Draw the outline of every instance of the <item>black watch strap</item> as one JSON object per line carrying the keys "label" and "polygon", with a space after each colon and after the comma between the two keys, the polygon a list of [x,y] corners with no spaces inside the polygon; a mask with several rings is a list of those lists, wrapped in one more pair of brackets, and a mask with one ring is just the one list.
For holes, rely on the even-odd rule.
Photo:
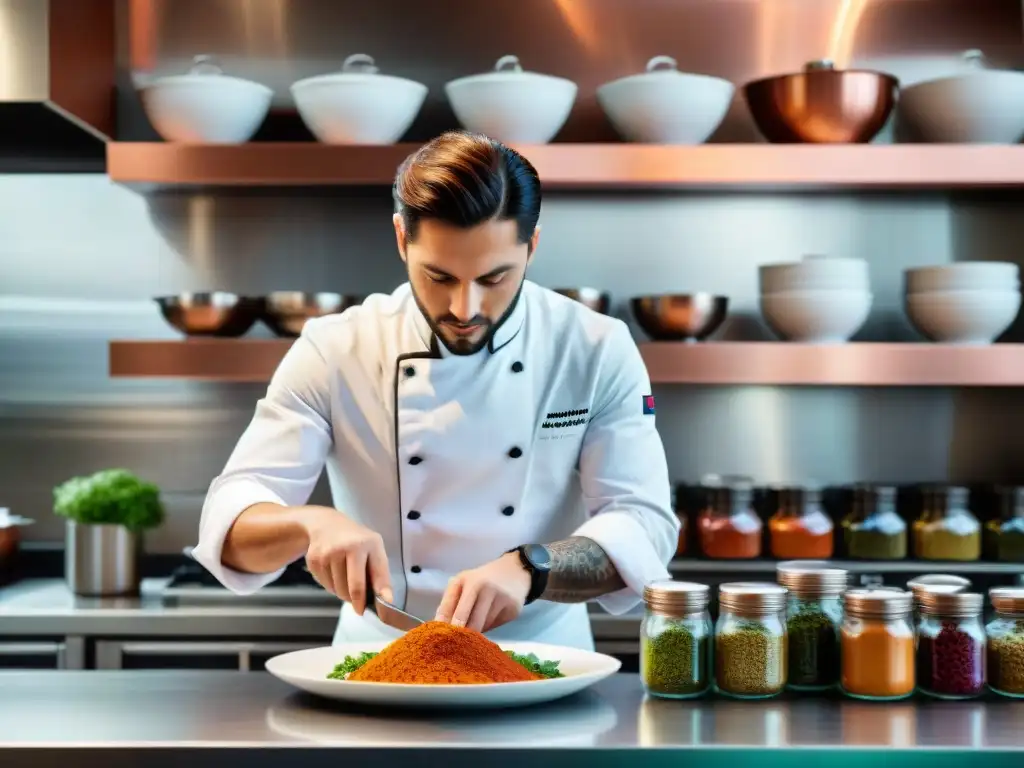
{"label": "black watch strap", "polygon": [[521,563],[530,575],[531,579],[531,585],[524,604],[528,605],[534,602],[543,594],[547,587],[550,570],[551,558],[547,549],[541,545],[533,544],[531,545],[523,545],[510,551],[518,554]]}

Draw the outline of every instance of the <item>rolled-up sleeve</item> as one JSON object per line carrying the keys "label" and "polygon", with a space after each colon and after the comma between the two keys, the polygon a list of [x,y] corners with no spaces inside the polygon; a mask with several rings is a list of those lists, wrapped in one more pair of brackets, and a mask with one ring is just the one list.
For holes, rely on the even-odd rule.
{"label": "rolled-up sleeve", "polygon": [[597,599],[603,608],[613,614],[625,613],[639,602],[645,585],[654,580],[669,578],[667,566],[677,546],[680,524],[672,509],[670,485],[664,447],[656,429],[654,413],[645,413],[645,398],[651,394],[649,377],[637,347],[623,323],[618,323],[610,335],[602,362],[595,410],[584,437],[579,466],[582,489],[590,517],[574,534],[594,540],[607,554],[627,587]]}
{"label": "rolled-up sleeve", "polygon": [[253,504],[269,502],[285,506],[303,505],[307,502],[319,478],[332,442],[330,414],[330,378],[327,365],[317,346],[305,332],[287,352],[271,380],[266,395],[257,404],[253,419],[238,442],[221,475],[213,480],[202,510],[198,542],[192,555],[225,586],[239,595],[252,593],[279,577],[282,571],[263,574],[243,573],[225,566],[221,561],[223,545],[228,532],[240,514]]}

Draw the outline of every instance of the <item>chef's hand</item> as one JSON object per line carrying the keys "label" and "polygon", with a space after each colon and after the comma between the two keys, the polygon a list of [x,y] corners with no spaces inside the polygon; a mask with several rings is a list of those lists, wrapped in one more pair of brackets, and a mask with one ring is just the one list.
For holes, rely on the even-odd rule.
{"label": "chef's hand", "polygon": [[524,606],[531,584],[531,577],[522,564],[518,554],[513,552],[477,568],[463,572],[451,579],[438,609],[435,619],[484,632],[516,619]]}
{"label": "chef's hand", "polygon": [[368,595],[376,594],[389,602],[393,601],[387,558],[381,535],[351,520],[335,509],[324,507],[306,507],[303,518],[309,543],[306,556],[308,570],[322,586],[343,600],[351,603],[357,614],[362,615],[366,607]]}

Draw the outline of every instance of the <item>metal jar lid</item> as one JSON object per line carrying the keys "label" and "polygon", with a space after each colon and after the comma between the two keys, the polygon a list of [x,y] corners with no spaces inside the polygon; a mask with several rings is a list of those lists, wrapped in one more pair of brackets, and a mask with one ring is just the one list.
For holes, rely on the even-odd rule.
{"label": "metal jar lid", "polygon": [[984,598],[982,594],[961,591],[957,592],[925,591],[915,597],[922,614],[935,617],[968,618],[979,616],[983,610]]}
{"label": "metal jar lid", "polygon": [[1000,613],[1017,614],[1024,614],[1024,588],[1018,587],[996,587],[989,590],[989,597],[994,610]]}
{"label": "metal jar lid", "polygon": [[643,597],[648,609],[653,612],[667,615],[678,616],[705,610],[710,602],[710,591],[709,586],[693,582],[665,580],[648,583],[644,589]]}
{"label": "metal jar lid", "polygon": [[722,609],[736,613],[757,615],[768,614],[780,611],[785,608],[788,591],[784,586],[768,582],[732,582],[719,585],[719,602]]}
{"label": "metal jar lid", "polygon": [[916,603],[920,604],[923,593],[939,593],[948,594],[962,592],[971,588],[971,581],[961,576],[945,574],[927,574],[912,579],[907,583],[907,587],[913,594]]}
{"label": "metal jar lid", "polygon": [[795,596],[799,598],[830,597],[840,596],[848,587],[848,571],[839,568],[806,566],[797,561],[787,561],[777,565],[777,580],[780,585],[784,586]]}
{"label": "metal jar lid", "polygon": [[846,591],[843,597],[845,612],[849,615],[864,618],[898,618],[911,614],[913,597],[912,593],[890,589],[857,588]]}

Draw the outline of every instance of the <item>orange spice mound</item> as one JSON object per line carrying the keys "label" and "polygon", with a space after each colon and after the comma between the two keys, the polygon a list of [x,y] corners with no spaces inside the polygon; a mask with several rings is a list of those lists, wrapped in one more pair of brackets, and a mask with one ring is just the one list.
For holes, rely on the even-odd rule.
{"label": "orange spice mound", "polygon": [[477,631],[440,622],[433,621],[424,623],[393,642],[378,655],[350,674],[347,679],[351,681],[416,684],[483,684],[528,681],[541,679],[505,654],[500,647]]}

